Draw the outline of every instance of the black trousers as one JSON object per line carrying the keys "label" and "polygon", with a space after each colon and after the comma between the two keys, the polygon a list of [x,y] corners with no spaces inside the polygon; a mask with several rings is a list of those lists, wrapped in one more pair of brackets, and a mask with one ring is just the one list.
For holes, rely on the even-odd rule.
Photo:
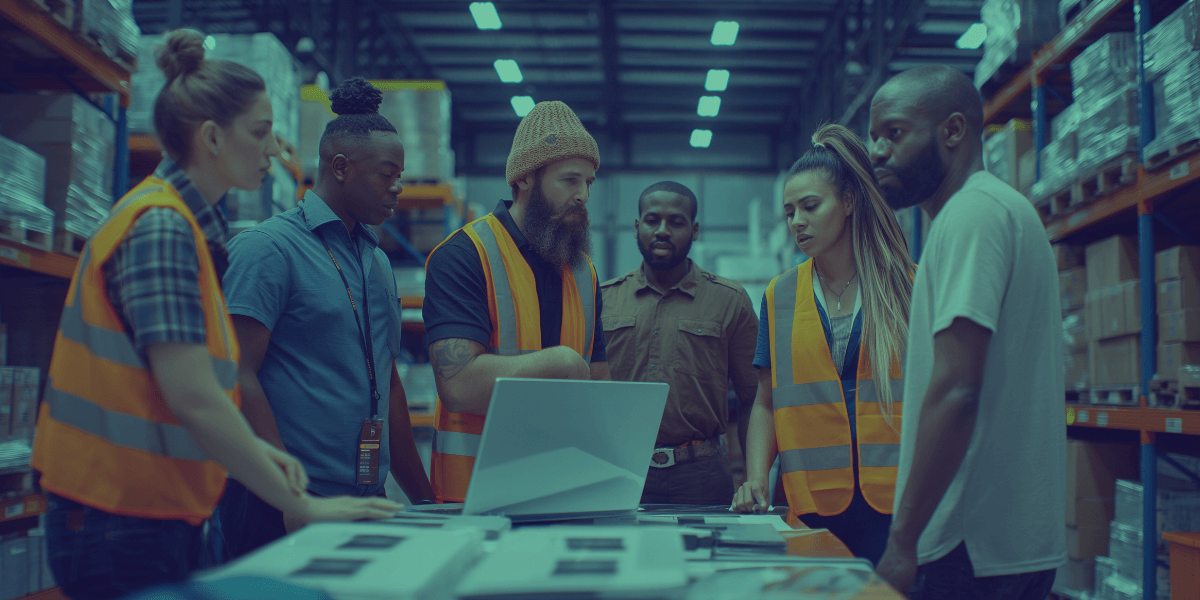
{"label": "black trousers", "polygon": [[650,467],[641,499],[642,504],[730,505],[735,492],[728,454],[723,448],[718,455],[698,459],[664,468]]}

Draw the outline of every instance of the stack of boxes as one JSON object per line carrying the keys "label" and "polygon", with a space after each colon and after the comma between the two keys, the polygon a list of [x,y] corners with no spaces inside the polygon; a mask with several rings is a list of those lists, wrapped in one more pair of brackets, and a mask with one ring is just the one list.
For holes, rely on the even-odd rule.
{"label": "stack of boxes", "polygon": [[1108,554],[1110,534],[1109,525],[1115,514],[1115,488],[1117,479],[1137,477],[1139,461],[1138,449],[1131,445],[1094,443],[1075,440],[1067,440],[1067,508],[1066,512],[1068,563],[1060,568],[1054,586],[1055,591],[1090,592],[1093,588],[1093,578],[1098,569],[1096,559]]}
{"label": "stack of boxes", "polygon": [[1156,279],[1157,290],[1156,299],[1159,327],[1158,368],[1158,379],[1177,382],[1187,378],[1180,375],[1189,366],[1200,365],[1200,246],[1178,246],[1156,254]]}
{"label": "stack of boxes", "polygon": [[1073,99],[1079,113],[1077,170],[1081,174],[1086,175],[1100,168],[1108,162],[1138,150],[1139,124],[1137,112],[1136,67],[1136,46],[1133,33],[1110,33],[1096,41],[1071,62],[1072,90]]}
{"label": "stack of boxes", "polygon": [[1041,163],[1040,172],[1035,183],[1031,186],[1030,199],[1037,203],[1074,182],[1077,172],[1078,146],[1078,132],[1080,124],[1078,107],[1073,103],[1051,120],[1051,129],[1048,144],[1041,150],[1040,157]]}
{"label": "stack of boxes", "polygon": [[1024,119],[1013,119],[985,140],[984,145],[985,166],[987,171],[1024,194],[1027,194],[1034,180],[1035,172],[1032,131],[1031,123]]}
{"label": "stack of boxes", "polygon": [[25,146],[0,136],[0,225],[11,228],[18,228],[49,235],[53,234],[55,213],[45,206],[46,162],[44,157]]}
{"label": "stack of boxes", "polygon": [[1152,87],[1154,99],[1155,139],[1147,145],[1144,155],[1148,160],[1175,147],[1200,138],[1200,32],[1200,11],[1195,0],[1189,0],[1148,32],[1144,37],[1145,77]]}
{"label": "stack of boxes", "polygon": [[439,89],[418,89],[410,87],[401,87],[397,89],[383,89],[383,102],[378,111],[396,127],[405,149],[405,179],[434,180],[447,183],[453,178],[455,170],[455,158],[450,146],[450,92],[443,87]]}
{"label": "stack of boxes", "polygon": [[1065,244],[1055,244],[1053,248],[1059,273],[1059,284],[1063,325],[1063,343],[1065,374],[1064,383],[1066,392],[1085,392],[1090,386],[1088,355],[1088,345],[1087,314],[1084,309],[1087,292],[1087,277],[1083,247]]}
{"label": "stack of boxes", "polygon": [[1102,390],[1106,388],[1133,388],[1140,385],[1140,340],[1141,322],[1137,240],[1132,236],[1118,235],[1087,246],[1086,253],[1087,291],[1085,297],[1085,318],[1089,335],[1089,370],[1092,390]]}
{"label": "stack of boxes", "polygon": [[[1111,526],[1108,559],[1108,569],[1102,578],[1097,570],[1097,591],[1102,598],[1141,597],[1144,564],[1143,559],[1143,542],[1146,534],[1143,517],[1143,486],[1135,480],[1117,480],[1114,519]],[[1159,481],[1156,500],[1156,530],[1151,533],[1159,562],[1167,563],[1167,544],[1162,537],[1164,531],[1200,531],[1200,493],[1193,484],[1180,489],[1173,489],[1163,481]],[[1168,569],[1159,566],[1157,574],[1157,598],[1164,600],[1170,597],[1170,581]]]}
{"label": "stack of boxes", "polygon": [[54,227],[85,238],[89,237],[107,217],[114,200],[113,185],[115,150],[115,124],[109,116],[86,100],[74,94],[0,94],[0,124],[5,136],[27,147],[45,159],[44,206],[55,212]]}
{"label": "stack of boxes", "polygon": [[132,11],[132,0],[78,0],[79,4],[77,27],[79,32],[95,40],[107,55],[124,59],[138,57],[138,45],[141,32],[136,23]]}
{"label": "stack of boxes", "polygon": [[40,369],[33,367],[22,367],[9,366],[0,368],[0,469],[24,466],[28,464],[30,447],[32,442],[38,406]]}
{"label": "stack of boxes", "polygon": [[974,79],[976,87],[982,89],[1005,64],[1027,62],[1034,52],[1059,32],[1058,3],[1051,0],[985,0],[980,8],[981,20],[988,27],[983,55],[975,70]]}

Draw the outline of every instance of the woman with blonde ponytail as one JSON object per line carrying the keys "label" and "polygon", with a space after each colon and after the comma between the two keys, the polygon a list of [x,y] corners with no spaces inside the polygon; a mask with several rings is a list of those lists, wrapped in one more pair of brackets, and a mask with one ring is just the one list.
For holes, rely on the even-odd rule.
{"label": "woman with blonde ponytail", "polygon": [[902,398],[901,360],[905,355],[914,266],[895,216],[880,192],[863,142],[846,127],[826,124],[813,135],[814,146],[788,170],[782,204],[795,243],[811,259],[773,279],[763,300],[755,364],[760,370],[759,388],[750,418],[747,448],[747,481],[735,496],[734,509],[744,513],[767,508],[769,473],[777,455],[789,509],[788,521],[831,530],[857,555],[878,562],[887,545],[899,452]]}

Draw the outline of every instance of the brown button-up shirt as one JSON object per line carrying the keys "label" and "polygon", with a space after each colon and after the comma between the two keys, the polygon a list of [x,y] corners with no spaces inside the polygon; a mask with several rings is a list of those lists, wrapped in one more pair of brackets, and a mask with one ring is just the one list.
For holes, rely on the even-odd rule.
{"label": "brown button-up shirt", "polygon": [[741,406],[749,407],[756,393],[758,374],[752,364],[756,346],[758,322],[748,295],[737,283],[702,270],[689,260],[689,271],[679,284],[662,294],[649,284],[641,267],[626,275],[602,284],[603,308],[602,320],[612,380],[669,383],[670,390],[655,446],[675,446],[694,440],[703,440],[725,433],[728,414],[728,387],[731,379]]}

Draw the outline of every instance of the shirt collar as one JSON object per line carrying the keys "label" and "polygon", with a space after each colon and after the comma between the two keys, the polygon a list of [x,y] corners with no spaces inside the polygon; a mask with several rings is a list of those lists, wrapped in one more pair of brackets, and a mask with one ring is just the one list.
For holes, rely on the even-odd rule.
{"label": "shirt collar", "polygon": [[229,229],[227,220],[224,214],[206,201],[181,167],[169,157],[164,157],[154,172],[155,176],[171,185],[177,192],[183,200],[186,206],[190,209],[208,241],[218,244],[224,244],[228,236]]}
{"label": "shirt collar", "polygon": [[[335,222],[344,230],[344,223],[314,191],[310,189],[305,192],[304,201],[299,204],[307,228],[315,233],[319,227]],[[377,246],[379,241],[374,231],[360,223],[356,223],[354,232]]]}
{"label": "shirt collar", "polygon": [[[689,269],[679,283],[670,290],[678,289],[681,292],[686,294],[694,298],[700,282],[699,268],[694,264],[690,258],[686,258],[689,264]],[[654,287],[650,285],[645,275],[646,264],[643,262],[640,268],[636,270],[634,275],[636,287],[634,292],[639,292],[645,289],[657,291]]]}
{"label": "shirt collar", "polygon": [[513,204],[513,200],[501,200],[496,207],[493,214],[503,225],[510,235],[518,248],[522,248],[528,245],[528,241],[526,237],[516,224],[510,212],[511,205]]}

